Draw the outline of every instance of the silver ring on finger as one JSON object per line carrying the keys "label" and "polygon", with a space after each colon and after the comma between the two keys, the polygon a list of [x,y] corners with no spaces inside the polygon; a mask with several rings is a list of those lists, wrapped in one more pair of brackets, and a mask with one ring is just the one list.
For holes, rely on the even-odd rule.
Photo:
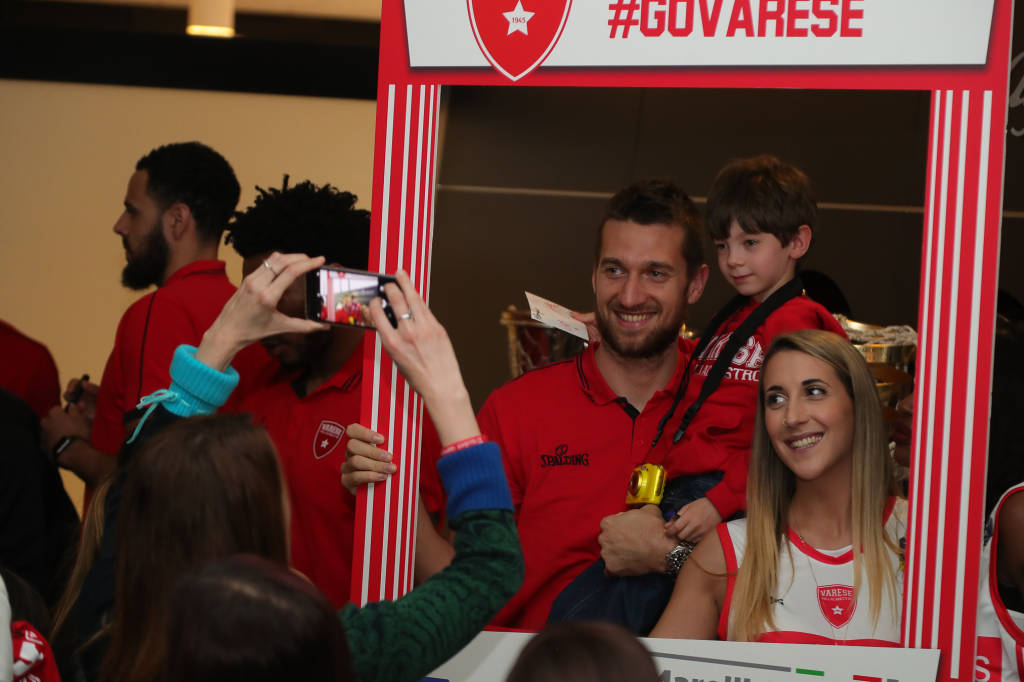
{"label": "silver ring on finger", "polygon": [[272,265],[268,259],[263,260],[263,266],[271,272],[275,279],[279,274]]}
{"label": "silver ring on finger", "polygon": [[413,315],[411,311],[408,311],[398,316],[400,320],[403,320],[412,319]]}

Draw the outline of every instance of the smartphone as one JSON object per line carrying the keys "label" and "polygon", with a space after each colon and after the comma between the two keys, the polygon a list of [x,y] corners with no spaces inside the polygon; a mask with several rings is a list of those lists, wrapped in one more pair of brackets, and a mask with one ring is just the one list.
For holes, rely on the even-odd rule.
{"label": "smartphone", "polygon": [[374,327],[369,311],[369,302],[376,297],[381,297],[384,311],[392,326],[397,328],[397,320],[384,292],[383,285],[397,281],[392,276],[344,268],[322,267],[306,274],[306,315],[308,319],[335,324],[366,328]]}

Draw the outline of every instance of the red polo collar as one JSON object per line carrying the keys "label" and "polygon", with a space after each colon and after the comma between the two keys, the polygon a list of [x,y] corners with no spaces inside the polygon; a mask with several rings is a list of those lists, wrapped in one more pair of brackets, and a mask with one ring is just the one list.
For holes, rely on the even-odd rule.
{"label": "red polo collar", "polygon": [[200,260],[188,264],[180,268],[176,271],[164,282],[164,286],[196,274],[219,275],[224,275],[226,272],[226,265],[224,261],[216,260]]}
{"label": "red polo collar", "polygon": [[[581,388],[595,404],[602,405],[621,399],[608,385],[596,364],[595,353],[599,342],[590,344],[575,360]],[[656,393],[651,402],[656,402],[656,398],[664,394],[674,396],[685,372],[687,361],[694,345],[693,341],[680,337],[677,344],[678,355],[677,366],[673,375],[665,387]]]}

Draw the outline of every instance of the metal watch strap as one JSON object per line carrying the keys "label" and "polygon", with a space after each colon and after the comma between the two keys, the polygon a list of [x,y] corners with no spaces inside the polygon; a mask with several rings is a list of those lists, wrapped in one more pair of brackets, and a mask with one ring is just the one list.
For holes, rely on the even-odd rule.
{"label": "metal watch strap", "polygon": [[666,568],[665,573],[671,577],[676,577],[687,559],[695,547],[695,543],[681,539],[676,546],[666,554]]}

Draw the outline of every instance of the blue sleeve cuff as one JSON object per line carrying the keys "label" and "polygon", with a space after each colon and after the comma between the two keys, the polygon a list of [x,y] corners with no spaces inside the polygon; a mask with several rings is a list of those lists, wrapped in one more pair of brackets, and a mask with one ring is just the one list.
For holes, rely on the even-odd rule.
{"label": "blue sleeve cuff", "polygon": [[501,459],[500,447],[495,443],[485,442],[441,457],[436,465],[448,496],[447,511],[448,518],[454,521],[466,511],[498,509],[513,511],[512,500]]}
{"label": "blue sleeve cuff", "polygon": [[225,372],[218,371],[195,359],[196,347],[187,345],[180,345],[175,351],[170,368],[171,384],[170,391],[181,399],[163,403],[165,408],[174,414],[184,417],[200,414],[211,414],[224,404],[239,381],[239,373],[233,368],[229,366]]}

